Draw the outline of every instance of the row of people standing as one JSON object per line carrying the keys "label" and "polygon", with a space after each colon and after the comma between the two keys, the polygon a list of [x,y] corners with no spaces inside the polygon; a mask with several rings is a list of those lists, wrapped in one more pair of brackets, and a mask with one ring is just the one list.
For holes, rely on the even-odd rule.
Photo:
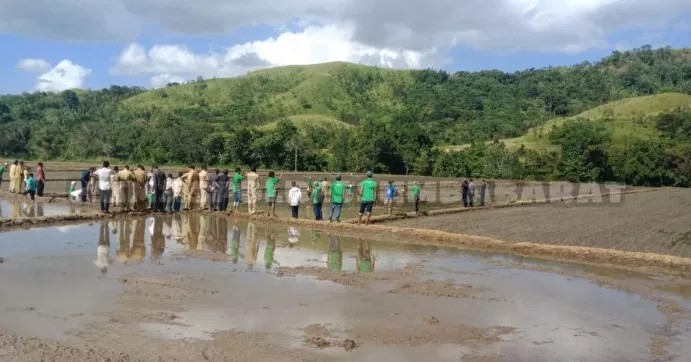
{"label": "row of people standing", "polygon": [[462,200],[464,207],[474,207],[476,197],[477,197],[479,206],[485,206],[485,197],[487,188],[487,184],[486,180],[482,180],[479,185],[475,185],[473,179],[466,180],[462,180],[461,187],[461,192]]}
{"label": "row of people standing", "polygon": [[42,162],[38,162],[34,172],[22,161],[16,159],[11,165],[7,162],[6,162],[0,166],[0,185],[1,185],[4,172],[9,172],[10,180],[8,191],[11,193],[29,195],[32,200],[34,200],[34,195],[43,197],[45,184],[45,170]]}

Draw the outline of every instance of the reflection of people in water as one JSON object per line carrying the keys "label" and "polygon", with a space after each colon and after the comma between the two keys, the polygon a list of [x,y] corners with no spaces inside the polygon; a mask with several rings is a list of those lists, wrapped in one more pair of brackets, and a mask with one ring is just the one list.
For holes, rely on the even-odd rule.
{"label": "reflection of people in water", "polygon": [[213,241],[211,245],[210,244],[212,252],[226,253],[227,248],[228,236],[228,218],[216,215],[211,217],[211,236]]}
{"label": "reflection of people in water", "polygon": [[172,215],[171,226],[171,233],[173,238],[176,242],[177,243],[183,243],[182,222],[182,216],[178,213],[176,213]]}
{"label": "reflection of people in water", "polygon": [[118,243],[118,249],[116,253],[116,256],[119,262],[126,263],[129,259],[130,240],[131,230],[131,221],[120,220],[119,224]]}
{"label": "reflection of people in water", "polygon": [[152,252],[151,259],[156,260],[162,255],[165,249],[165,239],[163,233],[163,222],[162,217],[158,217],[153,219],[153,230],[151,238],[151,244]]}
{"label": "reflection of people in water", "polygon": [[10,205],[10,217],[13,218],[20,218],[22,214],[21,209],[21,204],[17,202],[11,202]]}
{"label": "reflection of people in water", "polygon": [[268,270],[275,264],[280,266],[280,264],[274,260],[274,256],[276,247],[276,234],[274,228],[270,227],[268,231],[267,240],[264,251],[264,255],[265,269]]}
{"label": "reflection of people in water", "polygon": [[289,247],[293,247],[299,240],[300,235],[298,229],[294,227],[289,227],[288,231],[288,235]]}
{"label": "reflection of people in water", "polygon": [[137,262],[141,262],[144,258],[146,252],[145,243],[145,221],[137,218],[134,222],[134,233],[132,245],[129,255],[131,260],[133,260]]}
{"label": "reflection of people in water", "polygon": [[247,238],[246,253],[244,259],[247,265],[247,270],[249,271],[253,270],[254,265],[257,260],[259,249],[259,244],[257,239],[256,230],[256,225],[252,222],[248,222],[247,233]]}
{"label": "reflection of people in water", "polygon": [[340,238],[337,236],[329,234],[329,249],[327,255],[327,266],[328,270],[334,272],[338,272],[342,271],[343,262],[342,259],[342,251],[340,243]]}
{"label": "reflection of people in water", "polygon": [[44,215],[43,203],[39,203],[35,205],[36,210],[35,213],[36,217],[43,217]]}
{"label": "reflection of people in water", "polygon": [[211,227],[211,222],[210,215],[206,214],[201,214],[197,217],[199,217],[199,236],[198,238],[199,242],[197,246],[197,250],[209,250],[209,246],[211,239],[210,231]]}
{"label": "reflection of people in water", "polygon": [[187,245],[187,250],[196,250],[198,245],[199,229],[199,224],[198,215],[187,214],[184,219],[183,226],[183,234],[184,236],[183,243]]}
{"label": "reflection of people in water", "polygon": [[35,212],[34,203],[23,203],[22,206],[22,216],[25,217],[34,217]]}
{"label": "reflection of people in water", "polygon": [[356,267],[358,272],[366,273],[370,273],[374,271],[375,263],[375,258],[371,255],[370,242],[367,240],[358,240],[358,255],[356,259]]}
{"label": "reflection of people in water", "polygon": [[241,233],[236,221],[233,222],[233,227],[232,231],[233,233],[232,237],[231,250],[231,259],[233,263],[233,264],[237,264],[240,255],[239,251],[240,247],[240,241]]}
{"label": "reflection of people in water", "polygon": [[93,262],[100,270],[102,274],[107,273],[108,266],[112,263],[112,259],[110,257],[110,235],[108,223],[103,222],[100,227],[100,231],[98,244],[97,251],[97,257]]}

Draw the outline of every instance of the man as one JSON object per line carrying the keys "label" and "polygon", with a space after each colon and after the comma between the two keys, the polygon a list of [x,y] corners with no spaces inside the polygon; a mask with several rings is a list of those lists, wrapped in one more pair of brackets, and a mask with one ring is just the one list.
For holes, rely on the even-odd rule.
{"label": "man", "polygon": [[200,183],[199,174],[196,170],[196,167],[193,165],[189,165],[187,173],[183,175],[183,181],[185,185],[183,190],[184,208],[187,210],[193,210],[197,207],[196,203],[196,199],[199,193],[199,187]]}
{"label": "man", "polygon": [[164,193],[166,189],[166,176],[164,172],[159,169],[157,165],[154,165],[152,170],[153,188],[153,210],[157,212],[163,212],[165,203],[164,197]]}
{"label": "man", "polygon": [[302,197],[302,193],[301,189],[297,186],[295,181],[291,181],[291,188],[289,192],[289,204],[291,208],[291,213],[293,218],[296,219],[298,218],[300,202]]}
{"label": "man", "polygon": [[274,171],[270,171],[267,178],[266,183],[266,192],[268,200],[268,205],[267,216],[271,216],[275,217],[277,216],[275,210],[276,206],[277,196],[276,185],[279,183],[282,176],[276,177]]}
{"label": "man", "polygon": [[23,161],[20,161],[21,173],[20,178],[21,178],[23,182],[24,189],[26,192],[26,188],[28,181],[30,172],[28,166],[27,167]]}
{"label": "man", "polygon": [[472,179],[470,179],[468,186],[468,203],[471,208],[474,206],[475,189],[475,185]]}
{"label": "man", "polygon": [[228,179],[227,175],[225,175],[218,169],[215,170],[216,175],[214,178],[213,184],[211,186],[212,191],[211,198],[211,211],[221,211],[223,204],[223,197],[224,191],[227,191]]}
{"label": "man", "polygon": [[374,204],[376,200],[376,196],[378,185],[373,179],[373,174],[371,171],[367,171],[366,175],[366,179],[361,182],[359,186],[360,206],[359,212],[358,225],[362,224],[361,223],[362,217],[366,212],[366,220],[365,225],[369,224],[372,211]]}
{"label": "man", "polygon": [[172,212],[173,210],[174,199],[173,182],[172,173],[168,173],[166,179],[165,189],[164,194],[165,206],[164,211],[168,212]]}
{"label": "man", "polygon": [[419,214],[419,210],[420,194],[421,189],[419,184],[418,181],[414,181],[413,185],[411,188],[411,196],[413,200],[414,204],[414,210],[413,210],[416,215]]}
{"label": "man", "polygon": [[28,194],[33,204],[34,201],[35,203],[35,195],[37,187],[37,182],[35,178],[33,177],[33,173],[29,173],[28,176],[26,183],[26,189],[24,194]]}
{"label": "man", "polygon": [[7,167],[8,167],[8,163],[6,162],[1,166],[0,167],[0,187],[1,187],[3,175]]}
{"label": "man", "polygon": [[468,199],[469,187],[469,183],[467,180],[463,180],[461,186],[461,190],[463,203],[464,207],[468,207]]}
{"label": "man", "polygon": [[219,187],[219,198],[220,202],[219,211],[226,211],[228,207],[229,199],[230,178],[229,174],[229,170],[225,169],[220,177],[220,182],[217,178],[217,183]]}
{"label": "man", "polygon": [[326,200],[330,200],[331,185],[329,181],[328,182],[328,178],[324,177],[321,182],[321,187],[323,194],[324,192],[325,198]]}
{"label": "man", "polygon": [[14,193],[16,193],[15,188],[16,182],[17,184],[16,173],[16,169],[18,166],[18,162],[16,159],[12,164],[9,169],[10,184],[9,185],[9,192]]}
{"label": "man", "polygon": [[129,166],[125,165],[122,171],[118,172],[118,181],[120,185],[120,190],[121,202],[122,210],[127,211],[131,209],[132,189],[132,183],[134,180],[134,175]]}
{"label": "man", "polygon": [[201,166],[201,170],[198,174],[199,178],[200,196],[199,201],[199,209],[203,210],[207,209],[209,205],[209,186],[210,188],[209,175],[206,166]]}
{"label": "man", "polygon": [[342,181],[342,177],[340,174],[336,176],[334,183],[330,185],[330,191],[331,195],[330,198],[331,204],[329,216],[329,222],[334,222],[332,221],[340,222],[340,217],[343,204],[344,200],[345,186]]}
{"label": "man", "polygon": [[387,186],[385,200],[385,204],[387,208],[387,213],[390,215],[394,214],[393,213],[393,207],[394,199],[397,193],[397,190],[394,181],[389,181]]}
{"label": "man", "polygon": [[178,172],[178,177],[174,180],[172,185],[173,193],[173,212],[179,212],[181,208],[182,199],[184,192],[184,183],[183,179],[184,175],[182,172]]}
{"label": "man", "polygon": [[322,211],[322,207],[324,199],[324,192],[322,191],[321,182],[314,182],[313,188],[311,196],[314,216],[315,220],[319,221],[323,219]]}
{"label": "man", "polygon": [[147,181],[148,183],[147,173],[142,165],[138,165],[136,170],[132,173],[134,174],[133,191],[135,198],[135,211],[142,211],[146,210],[147,206],[146,187]]}
{"label": "man", "polygon": [[120,207],[122,201],[121,192],[121,188],[119,178],[119,169],[117,165],[112,168],[113,171],[111,175],[111,181],[112,193],[111,204],[116,207]]}
{"label": "man", "polygon": [[109,213],[110,202],[112,195],[112,187],[111,178],[113,171],[110,167],[109,161],[104,161],[101,168],[93,173],[97,176],[99,192],[100,202],[100,208],[103,213]]}
{"label": "man", "polygon": [[86,202],[88,197],[89,189],[89,183],[91,178],[91,174],[95,169],[94,167],[90,167],[82,172],[80,180],[82,193],[81,194],[81,200],[82,202]]}
{"label": "man", "polygon": [[256,166],[251,166],[251,172],[248,173],[246,177],[247,179],[247,184],[248,192],[247,190],[248,200],[248,212],[251,216],[256,213],[256,209],[258,198],[258,194],[257,196],[259,185],[259,176],[256,171]]}
{"label": "man", "polygon": [[236,168],[233,177],[233,189],[234,207],[233,211],[238,213],[238,208],[241,202],[241,183],[244,178],[241,172],[240,168]]}
{"label": "man", "polygon": [[484,206],[485,204],[485,197],[487,186],[486,180],[482,180],[481,184],[480,185],[480,193],[479,198],[480,206]]}
{"label": "man", "polygon": [[45,176],[44,167],[42,162],[38,162],[35,173],[37,184],[36,194],[37,196],[42,197],[44,193],[45,181]]}

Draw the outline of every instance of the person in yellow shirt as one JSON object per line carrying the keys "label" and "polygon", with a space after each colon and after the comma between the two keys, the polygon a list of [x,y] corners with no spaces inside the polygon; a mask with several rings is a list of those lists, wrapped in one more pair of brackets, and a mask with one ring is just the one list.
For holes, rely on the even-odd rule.
{"label": "person in yellow shirt", "polygon": [[209,177],[206,166],[201,166],[201,170],[198,174],[199,178],[199,186],[200,190],[199,203],[199,209],[203,210],[207,209],[209,205]]}
{"label": "person in yellow shirt", "polygon": [[134,176],[133,189],[135,197],[135,211],[142,211],[146,210],[147,206],[146,189],[146,185],[148,181],[148,176],[143,166],[139,165],[135,171],[133,172]]}
{"label": "person in yellow shirt", "polygon": [[9,192],[14,193],[16,193],[15,185],[17,184],[16,171],[16,170],[18,166],[18,162],[19,161],[15,160],[10,167],[9,172],[10,181],[9,188]]}
{"label": "person in yellow shirt", "polygon": [[256,208],[258,200],[259,176],[256,171],[256,166],[252,166],[251,171],[246,175],[248,191],[248,212],[251,216],[257,212]]}
{"label": "person in yellow shirt", "polygon": [[190,165],[187,173],[183,175],[183,179],[185,186],[183,191],[184,205],[185,210],[193,210],[197,207],[196,203],[196,199],[199,193],[200,180],[198,172],[196,170],[196,166]]}
{"label": "person in yellow shirt", "polygon": [[132,187],[132,183],[134,180],[134,175],[127,164],[122,168],[124,169],[118,172],[118,181],[120,189],[120,205],[125,212],[131,209]]}

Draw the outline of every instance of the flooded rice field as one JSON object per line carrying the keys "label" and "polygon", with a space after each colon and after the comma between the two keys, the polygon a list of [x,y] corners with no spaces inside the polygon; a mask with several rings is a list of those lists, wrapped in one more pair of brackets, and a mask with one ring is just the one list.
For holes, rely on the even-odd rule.
{"label": "flooded rice field", "polygon": [[4,200],[0,199],[0,218],[30,218],[69,214],[79,214],[85,211],[77,204],[55,204],[39,202],[32,203],[30,200],[23,201],[9,200]]}
{"label": "flooded rice field", "polygon": [[691,285],[687,279],[629,272],[609,268],[541,261],[499,254],[467,252],[452,248],[417,245],[392,239],[391,235],[374,233],[366,238],[251,221],[218,215],[176,214],[6,232],[0,234],[0,360],[5,361],[121,361],[277,361],[421,361],[687,361],[691,355],[691,325],[687,318],[691,302]]}

